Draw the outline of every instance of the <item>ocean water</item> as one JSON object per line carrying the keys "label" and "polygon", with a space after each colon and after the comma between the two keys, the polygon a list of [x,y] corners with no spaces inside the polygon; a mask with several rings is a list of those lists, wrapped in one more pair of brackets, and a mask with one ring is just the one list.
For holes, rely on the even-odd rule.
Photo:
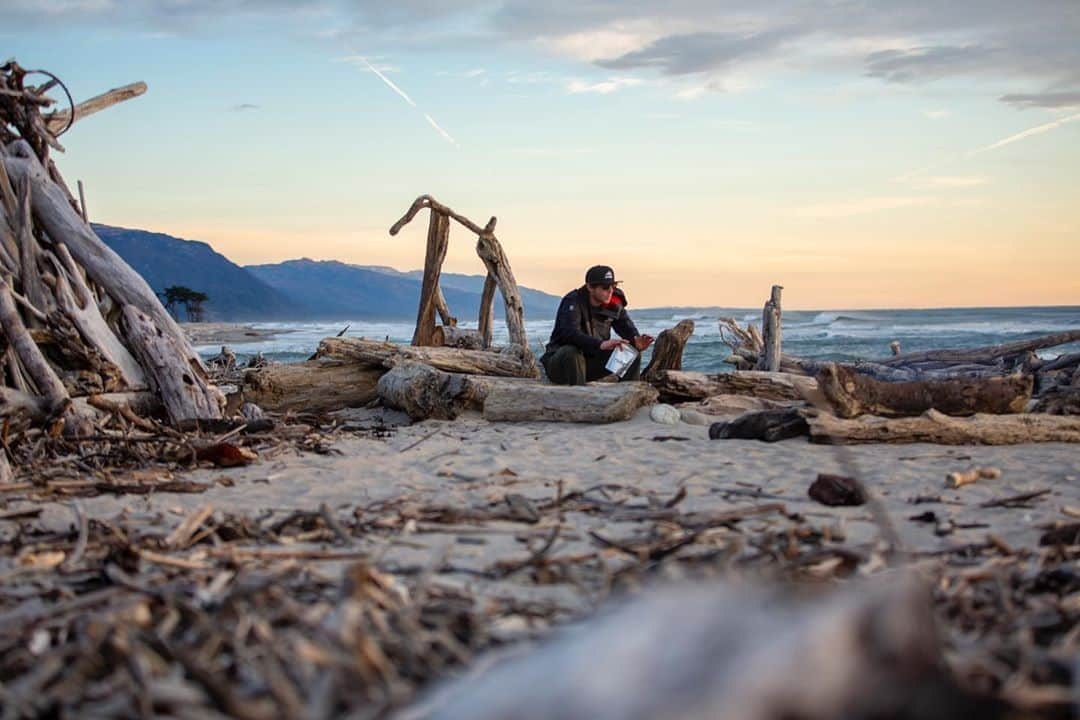
{"label": "ocean water", "polygon": [[[812,359],[833,360],[884,358],[890,355],[889,342],[900,341],[902,353],[944,348],[969,348],[1031,338],[1048,333],[1080,329],[1080,306],[1056,307],[808,311],[785,311],[783,317],[783,345],[785,353]],[[322,337],[336,335],[348,325],[345,335],[407,343],[412,338],[412,322],[359,320],[327,323],[252,323],[256,329],[281,333],[271,338],[231,346],[242,362],[257,352],[269,359],[290,363],[311,357]],[[730,353],[719,337],[718,317],[734,317],[743,327],[748,321],[760,327],[761,309],[708,307],[704,308],[631,308],[631,316],[641,332],[655,335],[685,318],[694,319],[696,327],[684,353],[684,369],[714,372],[731,369],[721,361]],[[551,333],[552,318],[532,318],[525,323],[532,350],[539,354]],[[1060,352],[1080,352],[1080,342],[1039,353],[1050,358]],[[498,320],[493,332],[496,345],[507,341],[506,325]],[[198,346],[198,351],[207,358],[219,352],[220,345]],[[476,328],[475,322],[461,326]]]}

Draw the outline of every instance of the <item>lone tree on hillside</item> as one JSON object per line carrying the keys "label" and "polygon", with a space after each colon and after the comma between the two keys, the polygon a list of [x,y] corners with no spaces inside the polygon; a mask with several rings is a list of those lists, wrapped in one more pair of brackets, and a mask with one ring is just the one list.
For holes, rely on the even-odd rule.
{"label": "lone tree on hillside", "polygon": [[161,293],[165,306],[175,317],[178,306],[183,305],[187,319],[194,322],[201,322],[203,318],[203,304],[210,299],[207,294],[182,286],[173,286],[166,287]]}

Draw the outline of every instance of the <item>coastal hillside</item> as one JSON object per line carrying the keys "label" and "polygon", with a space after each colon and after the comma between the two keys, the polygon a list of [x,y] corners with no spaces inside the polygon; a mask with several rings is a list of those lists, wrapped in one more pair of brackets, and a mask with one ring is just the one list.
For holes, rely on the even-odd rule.
{"label": "coastal hillside", "polygon": [[[527,312],[535,318],[554,314],[561,298],[546,292],[519,286],[519,290]],[[440,283],[444,290],[455,289],[479,295],[482,291],[486,276],[481,274],[467,274],[443,272],[440,276]],[[423,270],[400,271],[386,266],[355,266],[363,269],[391,274],[408,278],[416,282],[422,282]],[[496,302],[496,312],[498,316],[502,315],[501,303]],[[466,316],[470,317],[476,313],[470,311]],[[458,312],[451,304],[452,311]]]}
{"label": "coastal hillside", "polygon": [[[218,321],[380,319],[414,319],[420,293],[422,271],[403,272],[389,267],[353,265],[336,261],[294,260],[272,264],[240,266],[214,250],[209,244],[148,231],[95,224],[94,228],[103,241],[140,273],[157,293],[177,284],[206,294],[205,319]],[[441,285],[452,312],[464,322],[476,321],[484,277],[444,272]],[[553,315],[560,298],[521,286],[522,298],[529,316],[536,318]],[[495,304],[497,318],[503,315],[501,301]]]}
{"label": "coastal hillside", "polygon": [[181,239],[165,234],[98,224],[92,224],[93,228],[100,238],[145,279],[159,296],[166,287],[183,286],[207,295],[210,299],[205,305],[205,320],[240,321],[267,319],[298,319],[310,317],[310,312],[293,298],[272,287],[216,251],[207,243]]}

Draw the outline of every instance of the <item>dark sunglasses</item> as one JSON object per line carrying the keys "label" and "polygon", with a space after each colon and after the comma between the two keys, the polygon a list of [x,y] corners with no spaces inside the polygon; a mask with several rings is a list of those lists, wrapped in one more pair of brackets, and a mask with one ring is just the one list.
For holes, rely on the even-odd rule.
{"label": "dark sunglasses", "polygon": [[613,289],[614,285],[610,283],[595,283],[588,286],[593,289],[600,288],[606,290]]}

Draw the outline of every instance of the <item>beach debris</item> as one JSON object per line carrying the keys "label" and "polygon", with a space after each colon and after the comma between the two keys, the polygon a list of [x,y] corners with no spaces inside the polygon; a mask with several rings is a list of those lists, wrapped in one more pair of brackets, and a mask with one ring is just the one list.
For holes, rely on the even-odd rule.
{"label": "beach debris", "polygon": [[789,373],[773,373],[757,371],[743,371],[709,374],[697,372],[670,370],[656,371],[651,381],[665,401],[685,402],[691,400],[701,400],[718,395],[742,395],[765,399],[790,402],[794,404],[801,404],[806,394],[816,388],[817,383],[813,378]]}
{"label": "beach debris", "polygon": [[258,459],[258,454],[250,449],[237,446],[226,441],[197,449],[196,456],[199,461],[208,461],[219,467],[235,467],[247,465]]}
{"label": "beach debris", "polygon": [[835,363],[826,365],[816,376],[818,384],[837,417],[853,418],[863,414],[884,417],[901,417],[918,416],[931,409],[947,415],[968,416],[978,413],[1002,414],[1023,412],[1030,398],[1035,384],[1031,375],[1011,375],[1002,377],[970,378],[908,382],[883,382],[857,372],[852,368]]}
{"label": "beach debris", "polygon": [[1037,414],[989,415],[979,414],[965,418],[956,418],[931,410],[916,418],[884,418],[866,415],[851,419],[838,418],[830,413],[807,408],[802,411],[808,424],[811,442],[828,444],[887,443],[934,443],[944,445],[999,445],[1050,442],[1080,443],[1080,417]]}
{"label": "beach debris", "polygon": [[219,354],[211,358],[207,361],[207,365],[225,371],[234,370],[237,365],[237,359],[235,354],[228,345],[222,345]]}
{"label": "beach debris", "polygon": [[807,432],[807,423],[803,416],[797,409],[789,408],[745,413],[731,420],[713,423],[709,429],[709,439],[753,439],[768,442],[775,442],[796,437],[805,436]]}
{"label": "beach debris", "polygon": [[[657,398],[657,391],[647,383],[635,381],[623,381],[618,383],[581,386],[564,386],[527,382],[496,382],[488,384],[489,389],[482,396],[483,417],[490,421],[546,421],[602,424],[627,420],[640,408],[654,403]],[[477,380],[469,380],[474,386]]]}
{"label": "beach debris", "polygon": [[951,472],[946,475],[945,487],[948,489],[956,489],[963,486],[974,483],[980,479],[997,479],[1001,477],[1001,469],[993,467],[974,467],[964,471],[957,471]]}
{"label": "beach debris", "polygon": [[1067,523],[1048,530],[1041,535],[1038,543],[1042,546],[1064,545],[1073,546],[1080,545],[1080,523]]}
{"label": "beach debris", "polygon": [[681,370],[684,347],[696,328],[693,319],[682,319],[672,328],[661,331],[656,339],[650,361],[641,374],[641,379],[646,382],[650,382],[660,371],[671,370]]}
{"label": "beach debris", "polygon": [[764,304],[762,320],[762,349],[755,369],[770,372],[776,372],[780,371],[782,336],[782,317],[781,298],[783,287],[778,285],[772,285],[770,299]]}
{"label": "beach debris", "polygon": [[[871,581],[809,601],[794,601],[772,589],[711,584],[656,590],[593,619],[562,629],[535,651],[490,665],[488,671],[440,686],[418,703],[418,716],[434,720],[573,717],[607,719],[726,717],[744,720],[778,720],[782,718],[862,718],[902,716],[913,704],[925,709],[918,718],[951,717],[950,708],[972,705],[974,699],[939,669],[941,647],[927,593],[911,577],[901,581]],[[805,658],[817,658],[813,673],[805,673]]]}
{"label": "beach debris", "polygon": [[810,486],[808,490],[809,497],[827,506],[857,506],[865,504],[867,500],[866,492],[861,483],[855,478],[824,473],[819,473],[816,479]]}
{"label": "beach debris", "polygon": [[650,419],[654,422],[664,424],[675,425],[679,423],[681,419],[680,411],[670,405],[660,403],[652,406],[649,413]]}
{"label": "beach debris", "polygon": [[714,418],[704,413],[694,409],[686,408],[682,408],[678,410],[681,421],[688,424],[702,426],[709,426],[714,422]]}

